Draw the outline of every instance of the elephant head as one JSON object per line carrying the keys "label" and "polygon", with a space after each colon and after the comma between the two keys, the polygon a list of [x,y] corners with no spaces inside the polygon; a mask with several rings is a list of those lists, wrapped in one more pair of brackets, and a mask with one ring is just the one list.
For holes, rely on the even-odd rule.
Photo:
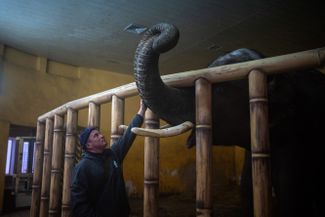
{"label": "elephant head", "polygon": [[[151,110],[162,119],[173,125],[177,125],[187,121],[195,122],[195,94],[194,87],[184,88],[176,88],[165,85],[161,79],[158,64],[160,54],[171,49],[177,44],[179,36],[178,30],[175,26],[165,23],[160,23],[152,27],[145,33],[136,50],[134,64],[135,80],[140,96]],[[213,86],[213,104],[213,109],[218,107],[218,112],[213,113],[213,143],[227,145],[240,145],[248,148],[249,142],[249,113],[247,80],[241,80],[239,81],[227,82],[218,84]],[[262,58],[262,55],[255,51],[248,49],[242,48],[229,53],[215,60],[209,67],[222,65]],[[190,148],[195,142],[195,135],[194,130],[188,140],[187,144]],[[230,132],[236,134],[236,137],[231,136]],[[220,125],[215,123],[228,123]]]}

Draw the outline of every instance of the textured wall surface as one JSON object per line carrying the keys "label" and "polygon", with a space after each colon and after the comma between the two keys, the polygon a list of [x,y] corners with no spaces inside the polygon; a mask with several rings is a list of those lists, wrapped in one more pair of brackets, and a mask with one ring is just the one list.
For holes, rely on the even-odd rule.
{"label": "textured wall surface", "polygon": [[[4,61],[0,66],[0,120],[2,120],[0,127],[1,161],[5,160],[5,153],[9,129],[9,123],[18,125],[31,126],[36,126],[37,117],[53,109],[70,101],[129,83],[133,81],[133,77],[112,72],[77,67],[51,61],[44,58],[30,55],[11,49],[5,49],[0,54]],[[195,148],[187,149],[185,144],[188,133],[172,138],[164,138],[160,140],[160,191],[167,193],[189,191],[195,191]],[[239,148],[231,147],[214,147],[214,185],[223,185],[238,181],[242,163],[243,152]],[[124,163],[124,173],[127,186],[130,194],[142,194],[143,188],[143,137],[137,137]],[[109,142],[111,104],[103,104],[101,108],[101,118],[100,127]],[[138,109],[139,100],[137,96],[125,99],[125,124],[128,124]],[[79,112],[78,126],[86,126],[88,112],[86,108]],[[2,199],[4,176],[4,162],[1,162],[0,188],[0,209],[2,206]]]}

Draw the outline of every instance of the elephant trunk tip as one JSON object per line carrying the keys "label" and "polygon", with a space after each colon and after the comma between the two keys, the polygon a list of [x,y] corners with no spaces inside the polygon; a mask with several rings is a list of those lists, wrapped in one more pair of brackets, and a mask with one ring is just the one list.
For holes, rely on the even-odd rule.
{"label": "elephant trunk tip", "polygon": [[178,42],[179,36],[179,31],[177,27],[171,24],[167,23],[160,23],[153,26],[149,29],[148,29],[144,35],[143,40],[147,40],[152,37],[154,37],[154,40],[152,46],[153,50],[158,53],[163,53],[168,51],[175,47]]}

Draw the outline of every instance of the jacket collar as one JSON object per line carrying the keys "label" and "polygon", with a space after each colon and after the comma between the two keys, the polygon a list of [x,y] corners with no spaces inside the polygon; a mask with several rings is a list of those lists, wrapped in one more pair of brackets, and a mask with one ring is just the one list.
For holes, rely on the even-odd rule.
{"label": "jacket collar", "polygon": [[109,148],[107,149],[106,149],[101,153],[94,153],[86,151],[84,154],[84,158],[93,159],[102,159],[106,158],[106,157],[111,151],[111,149]]}

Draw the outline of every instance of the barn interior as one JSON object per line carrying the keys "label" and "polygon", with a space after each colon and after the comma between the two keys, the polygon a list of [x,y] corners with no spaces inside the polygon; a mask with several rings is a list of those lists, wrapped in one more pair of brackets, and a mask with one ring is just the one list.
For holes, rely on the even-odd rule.
{"label": "barn interior", "polygon": [[[197,69],[205,68],[216,58],[230,51],[240,48],[249,48],[254,49],[270,57],[325,47],[325,8],[319,0],[314,2],[287,0],[282,1],[276,0],[267,1],[253,0],[242,1],[236,0],[181,0],[177,1],[163,0],[109,1],[101,0],[89,1],[81,0],[77,1],[1,0],[0,5],[0,169],[0,214],[12,215],[22,208],[24,217],[29,215],[33,182],[34,158],[33,154],[38,117],[68,102],[134,82],[134,55],[137,45],[145,31],[153,25],[163,22],[174,24],[180,30],[180,37],[177,46],[170,51],[161,55],[159,65],[161,73],[165,75]],[[189,132],[175,137],[160,139],[160,178],[159,189],[161,198],[159,210],[162,216],[195,216],[195,148],[187,149],[185,143]],[[245,152],[235,144],[230,147],[221,146],[213,147],[214,216],[241,216],[241,209],[239,203],[239,188]],[[123,166],[133,216],[143,216],[143,165],[144,137],[137,137]],[[101,106],[100,130],[110,139],[111,103]],[[125,100],[125,123],[129,122],[138,109],[139,97],[135,96]],[[87,125],[88,111],[84,109],[78,113],[78,131]]]}

